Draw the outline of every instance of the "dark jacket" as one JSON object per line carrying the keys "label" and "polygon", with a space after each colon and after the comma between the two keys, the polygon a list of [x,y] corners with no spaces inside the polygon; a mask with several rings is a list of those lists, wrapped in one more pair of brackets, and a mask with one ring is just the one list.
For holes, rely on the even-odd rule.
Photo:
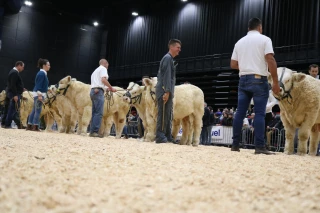
{"label": "dark jacket", "polygon": [[204,114],[202,119],[203,121],[203,127],[206,127],[210,125],[210,111],[206,106],[204,109]]}
{"label": "dark jacket", "polygon": [[16,69],[12,69],[9,73],[8,76],[6,92],[8,97],[11,98],[12,98],[15,96],[20,95],[22,94],[24,89],[24,85],[19,73]]}

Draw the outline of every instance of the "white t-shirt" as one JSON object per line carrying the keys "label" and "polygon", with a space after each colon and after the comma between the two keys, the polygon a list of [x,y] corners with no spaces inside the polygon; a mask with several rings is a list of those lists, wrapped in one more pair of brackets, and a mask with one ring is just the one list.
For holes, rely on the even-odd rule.
{"label": "white t-shirt", "polygon": [[231,59],[237,61],[239,66],[239,76],[246,75],[255,74],[263,76],[268,76],[268,66],[265,60],[265,55],[270,53],[274,53],[271,39],[268,37],[259,33],[258,31],[252,30],[247,33],[247,35],[240,39],[235,45]]}
{"label": "white t-shirt", "polygon": [[109,78],[107,70],[104,66],[101,65],[92,73],[91,78],[91,88],[95,88],[97,87],[101,88],[105,90],[106,87],[105,86],[102,81],[102,78],[105,77],[108,79]]}

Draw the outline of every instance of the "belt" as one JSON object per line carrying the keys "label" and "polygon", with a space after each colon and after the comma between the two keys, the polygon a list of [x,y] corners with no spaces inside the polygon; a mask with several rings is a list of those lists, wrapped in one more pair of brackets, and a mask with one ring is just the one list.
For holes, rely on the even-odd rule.
{"label": "belt", "polygon": [[94,87],[90,89],[99,89],[103,90],[103,88],[99,87]]}

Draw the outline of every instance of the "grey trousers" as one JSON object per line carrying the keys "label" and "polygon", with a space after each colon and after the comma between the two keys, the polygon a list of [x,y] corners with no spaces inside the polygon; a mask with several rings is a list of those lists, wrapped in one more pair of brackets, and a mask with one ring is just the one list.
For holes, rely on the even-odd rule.
{"label": "grey trousers", "polygon": [[[159,143],[173,140],[172,135],[172,123],[173,99],[171,93],[169,97],[169,98],[163,109],[163,104],[164,102],[162,98],[162,97],[157,99],[158,111],[157,121],[156,134],[156,142]],[[163,131],[162,128],[163,113],[164,115],[164,120]]]}

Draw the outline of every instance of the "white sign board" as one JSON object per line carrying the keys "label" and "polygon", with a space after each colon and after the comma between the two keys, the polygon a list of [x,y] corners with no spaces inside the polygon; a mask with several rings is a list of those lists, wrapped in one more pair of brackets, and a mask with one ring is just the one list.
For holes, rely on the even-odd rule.
{"label": "white sign board", "polygon": [[212,139],[223,139],[223,126],[213,126],[212,128],[211,135]]}
{"label": "white sign board", "polygon": [[[212,128],[211,135],[212,139],[223,139],[223,126],[213,126]],[[180,129],[177,136],[178,139],[181,138],[183,130],[182,129],[181,127]]]}

